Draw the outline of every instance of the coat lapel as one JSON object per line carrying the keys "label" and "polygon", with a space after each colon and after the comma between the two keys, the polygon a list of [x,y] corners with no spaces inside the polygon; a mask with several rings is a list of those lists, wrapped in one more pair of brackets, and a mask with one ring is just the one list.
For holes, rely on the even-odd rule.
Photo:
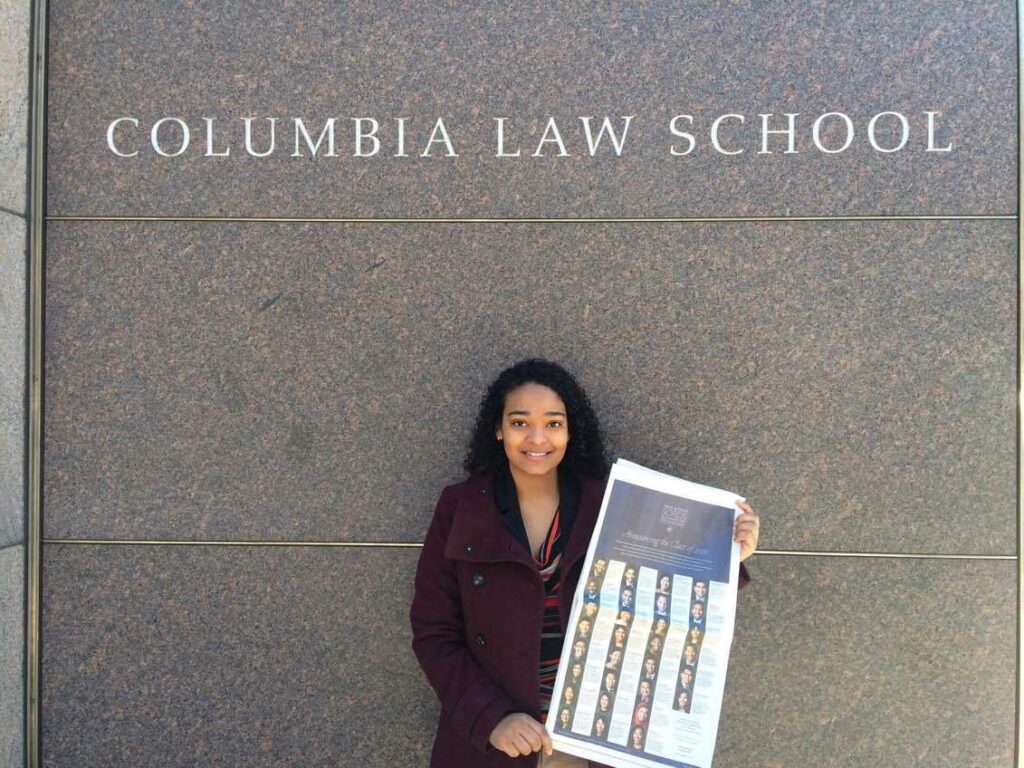
{"label": "coat lapel", "polygon": [[580,494],[576,517],[563,556],[562,567],[567,570],[586,555],[599,512],[604,490],[604,482],[585,477],[580,477]]}
{"label": "coat lapel", "polygon": [[445,558],[473,562],[493,562],[506,561],[521,562],[535,569],[529,554],[503,524],[497,506],[494,501],[494,491],[490,475],[486,473],[472,476],[467,483],[464,495],[457,501],[452,524],[445,547]]}
{"label": "coat lapel", "polygon": [[[492,562],[505,561],[520,562],[532,568],[537,568],[528,553],[503,524],[495,501],[492,480],[488,472],[471,477],[466,486],[466,492],[457,502],[452,524],[445,547],[445,558],[475,562]],[[599,511],[604,489],[604,482],[581,476],[579,498],[576,515],[562,557],[562,568],[567,570],[585,556]]]}

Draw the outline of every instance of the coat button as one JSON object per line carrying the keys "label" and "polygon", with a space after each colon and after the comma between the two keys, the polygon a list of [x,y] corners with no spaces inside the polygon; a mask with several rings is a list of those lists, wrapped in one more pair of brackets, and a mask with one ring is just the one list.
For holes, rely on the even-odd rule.
{"label": "coat button", "polygon": [[488,492],[489,491],[485,488],[481,488],[480,491],[481,494],[486,495]]}
{"label": "coat button", "polygon": [[485,583],[485,577],[480,573],[475,573],[472,578],[472,583],[474,587],[482,587]]}
{"label": "coat button", "polygon": [[465,545],[464,549],[466,553],[472,553],[473,549],[473,543],[469,543]]}
{"label": "coat button", "polygon": [[478,645],[482,646],[486,646],[486,637],[482,634],[477,634],[475,639]]}

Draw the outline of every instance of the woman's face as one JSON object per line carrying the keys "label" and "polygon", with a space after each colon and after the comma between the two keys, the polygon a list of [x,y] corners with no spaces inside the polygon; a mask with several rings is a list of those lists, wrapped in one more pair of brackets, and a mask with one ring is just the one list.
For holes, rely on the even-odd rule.
{"label": "woman's face", "polygon": [[529,382],[511,390],[506,395],[501,424],[496,432],[496,436],[503,444],[513,475],[544,475],[556,469],[564,457],[569,437],[566,406],[559,396],[551,389],[540,384]]}

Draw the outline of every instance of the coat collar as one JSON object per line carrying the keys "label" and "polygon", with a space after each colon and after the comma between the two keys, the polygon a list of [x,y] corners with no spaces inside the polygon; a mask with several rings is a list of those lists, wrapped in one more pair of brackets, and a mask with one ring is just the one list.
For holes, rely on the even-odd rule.
{"label": "coat collar", "polygon": [[[494,500],[499,511],[503,524],[523,546],[530,547],[513,478],[509,470],[504,468],[493,473]],[[566,540],[571,533],[579,504],[579,480],[575,474],[559,466],[557,479],[559,495],[560,523],[562,531],[567,532]],[[559,549],[564,552],[564,545]]]}
{"label": "coat collar", "polygon": [[[494,562],[505,561],[520,562],[536,569],[530,554],[502,522],[501,515],[494,497],[495,489],[491,473],[480,473],[472,476],[462,483],[462,492],[456,500],[452,524],[445,547],[445,558],[477,562]],[[562,557],[562,567],[567,569],[585,555],[601,504],[604,485],[602,481],[579,476],[579,497],[575,518]]]}

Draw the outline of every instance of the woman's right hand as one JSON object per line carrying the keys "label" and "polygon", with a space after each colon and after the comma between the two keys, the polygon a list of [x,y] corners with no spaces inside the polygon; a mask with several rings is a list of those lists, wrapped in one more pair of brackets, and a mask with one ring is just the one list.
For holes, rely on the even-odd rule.
{"label": "woman's right hand", "polygon": [[541,723],[525,713],[513,713],[504,717],[493,730],[489,739],[492,746],[513,758],[523,755],[527,755],[543,749],[548,756],[553,753],[553,747],[550,737]]}

